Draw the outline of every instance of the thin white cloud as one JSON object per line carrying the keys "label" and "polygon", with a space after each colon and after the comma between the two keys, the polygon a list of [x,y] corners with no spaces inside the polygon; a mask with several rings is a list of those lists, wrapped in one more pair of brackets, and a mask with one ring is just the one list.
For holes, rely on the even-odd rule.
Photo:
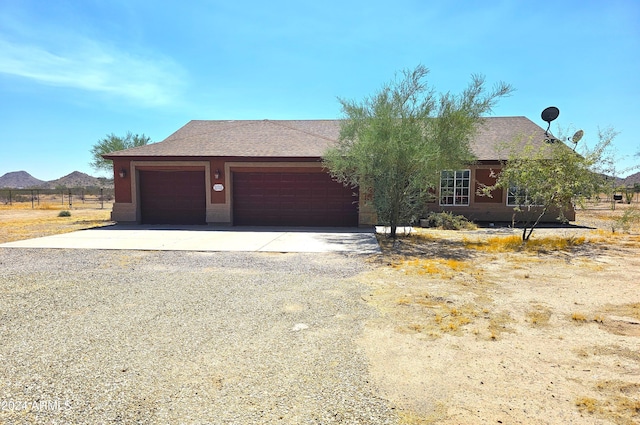
{"label": "thin white cloud", "polygon": [[72,45],[57,49],[40,45],[9,41],[0,34],[0,73],[26,78],[42,84],[79,89],[109,94],[149,106],[161,106],[175,102],[183,85],[182,77],[185,73],[179,65],[169,59],[158,57],[144,57],[135,55],[92,40],[76,38]]}

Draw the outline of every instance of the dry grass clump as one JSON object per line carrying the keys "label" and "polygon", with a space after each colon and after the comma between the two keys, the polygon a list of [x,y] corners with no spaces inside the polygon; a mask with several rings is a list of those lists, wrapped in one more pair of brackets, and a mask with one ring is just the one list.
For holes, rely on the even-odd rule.
{"label": "dry grass clump", "polygon": [[429,275],[436,275],[441,277],[452,278],[452,272],[458,272],[463,271],[470,266],[465,261],[453,259],[427,258],[422,258],[420,259],[415,259],[399,261],[392,264],[392,268],[403,270],[406,274]]}
{"label": "dry grass clump", "polygon": [[550,309],[546,307],[538,305],[534,305],[532,309],[526,312],[527,321],[535,326],[543,326],[548,325],[551,317],[552,313]]}
{"label": "dry grass clump", "polygon": [[603,395],[603,399],[598,399],[591,397],[580,397],[576,399],[575,403],[580,411],[611,421],[616,424],[623,425],[630,425],[639,423],[640,419],[640,384],[617,381],[601,381],[596,386],[596,390]]}
{"label": "dry grass clump", "polygon": [[579,410],[581,411],[585,411],[589,413],[595,413],[598,407],[598,400],[595,399],[590,397],[581,397],[577,399],[575,403]]}
{"label": "dry grass clump", "polygon": [[578,312],[573,312],[571,315],[571,320],[575,321],[576,322],[582,322],[580,323],[586,322],[588,321],[587,317],[585,314]]}
{"label": "dry grass clump", "polygon": [[512,317],[508,311],[504,311],[496,313],[490,315],[488,327],[489,335],[490,340],[497,340],[502,333],[513,333],[516,331],[508,325],[512,324],[516,321]]}
{"label": "dry grass clump", "polygon": [[472,323],[472,320],[478,317],[478,313],[472,305],[467,304],[459,307],[453,306],[442,306],[439,313],[436,313],[434,317],[434,322],[438,325],[441,332],[446,333],[456,333],[464,326]]}
{"label": "dry grass clump", "polygon": [[428,299],[423,302],[419,299],[413,300],[404,299],[400,305],[408,306],[412,306],[422,311],[422,314],[412,316],[415,318],[420,318],[420,321],[412,321],[406,324],[406,329],[412,333],[421,333],[432,337],[437,338],[444,334],[462,335],[463,328],[467,325],[473,323],[481,314],[476,307],[470,304],[456,305],[452,304],[448,301],[438,297]]}
{"label": "dry grass clump", "polygon": [[530,239],[525,242],[519,235],[511,235],[509,236],[497,236],[484,239],[471,240],[467,238],[463,238],[463,243],[466,248],[495,253],[525,251],[536,252],[563,251],[571,249],[584,244],[587,239],[583,236],[571,236],[567,237],[555,236],[547,236]]}

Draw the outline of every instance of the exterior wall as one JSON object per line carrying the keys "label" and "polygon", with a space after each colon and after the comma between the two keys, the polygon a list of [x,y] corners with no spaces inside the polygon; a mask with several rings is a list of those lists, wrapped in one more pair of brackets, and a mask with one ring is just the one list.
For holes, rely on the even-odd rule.
{"label": "exterior wall", "polygon": [[[138,190],[138,174],[140,170],[175,170],[204,169],[206,181],[206,222],[210,224],[223,225],[232,225],[233,215],[233,171],[314,172],[324,171],[318,160],[307,160],[287,161],[282,159],[269,161],[262,158],[202,158],[191,160],[176,158],[168,158],[164,160],[114,159],[115,201],[111,215],[112,220],[120,222],[140,222],[140,204]],[[513,207],[506,205],[507,197],[505,191],[495,191],[492,197],[480,196],[476,194],[481,184],[490,185],[496,182],[490,175],[490,171],[499,172],[500,167],[499,163],[485,163],[470,167],[471,173],[469,206],[450,206],[440,205],[438,195],[436,201],[427,205],[427,211],[447,211],[464,216],[474,221],[485,222],[511,222],[514,218]],[[363,227],[375,225],[377,221],[370,191],[361,189],[359,203],[359,225]],[[549,222],[557,222],[558,211],[550,211],[542,220]],[[575,221],[575,209],[569,208],[564,215],[571,221]],[[221,188],[215,185],[222,185],[222,190],[214,190]],[[124,169],[124,177],[119,176]]]}
{"label": "exterior wall", "polygon": [[[115,203],[122,203],[124,204],[132,202],[132,194],[131,190],[132,174],[129,160],[123,159],[118,159],[113,161],[114,189]],[[125,173],[124,177],[120,176],[121,171]]]}
{"label": "exterior wall", "polygon": [[[263,158],[200,158],[192,160],[173,158],[147,160],[133,159],[115,159],[114,165],[115,199],[111,216],[113,221],[124,222],[140,222],[140,199],[138,191],[138,178],[140,170],[173,170],[204,169],[206,181],[206,223],[220,225],[233,225],[233,172],[238,171],[269,172],[321,172],[325,171],[317,159],[289,161],[283,159],[267,160]],[[375,225],[375,213],[370,202],[365,201],[359,208],[359,226]],[[123,168],[126,172],[125,177],[120,177],[119,173]]]}
{"label": "exterior wall", "polygon": [[[482,222],[510,222],[519,217],[514,215],[514,207],[507,205],[507,195],[506,190],[497,190],[492,192],[492,197],[478,195],[477,193],[483,184],[489,186],[495,183],[495,177],[491,177],[491,172],[499,173],[501,166],[497,163],[475,165],[469,168],[471,170],[470,197],[468,206],[458,206],[440,205],[439,192],[435,202],[428,204],[427,210],[439,212],[446,211],[458,215],[462,215],[473,221]],[[558,210],[551,210],[543,217],[542,222],[557,222]],[[570,221],[575,221],[575,209],[571,207],[564,212],[565,217]],[[535,213],[534,209],[531,213]]]}

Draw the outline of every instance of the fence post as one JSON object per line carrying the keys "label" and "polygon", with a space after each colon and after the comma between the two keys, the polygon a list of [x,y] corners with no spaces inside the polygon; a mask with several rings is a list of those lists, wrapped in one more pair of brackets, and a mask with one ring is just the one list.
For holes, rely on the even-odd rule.
{"label": "fence post", "polygon": [[36,195],[37,201],[37,205],[40,206],[39,190],[40,189],[36,189]]}
{"label": "fence post", "polygon": [[34,209],[34,191],[32,190],[30,190],[31,196],[32,209]]}
{"label": "fence post", "polygon": [[103,194],[103,188],[100,188],[100,195],[101,209],[103,209],[103,203],[104,199]]}
{"label": "fence post", "polygon": [[71,189],[69,189],[68,194],[69,208],[72,209],[72,196]]}

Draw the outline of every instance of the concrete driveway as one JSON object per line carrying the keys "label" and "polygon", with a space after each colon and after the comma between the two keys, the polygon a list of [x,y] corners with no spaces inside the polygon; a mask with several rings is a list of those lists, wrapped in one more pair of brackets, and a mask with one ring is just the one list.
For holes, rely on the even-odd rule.
{"label": "concrete driveway", "polygon": [[348,228],[292,228],[270,227],[217,228],[208,226],[114,225],[62,234],[0,244],[0,247],[31,248],[53,248],[131,250],[176,251],[220,251],[269,252],[345,252],[363,254],[379,253],[380,249],[372,229]]}

